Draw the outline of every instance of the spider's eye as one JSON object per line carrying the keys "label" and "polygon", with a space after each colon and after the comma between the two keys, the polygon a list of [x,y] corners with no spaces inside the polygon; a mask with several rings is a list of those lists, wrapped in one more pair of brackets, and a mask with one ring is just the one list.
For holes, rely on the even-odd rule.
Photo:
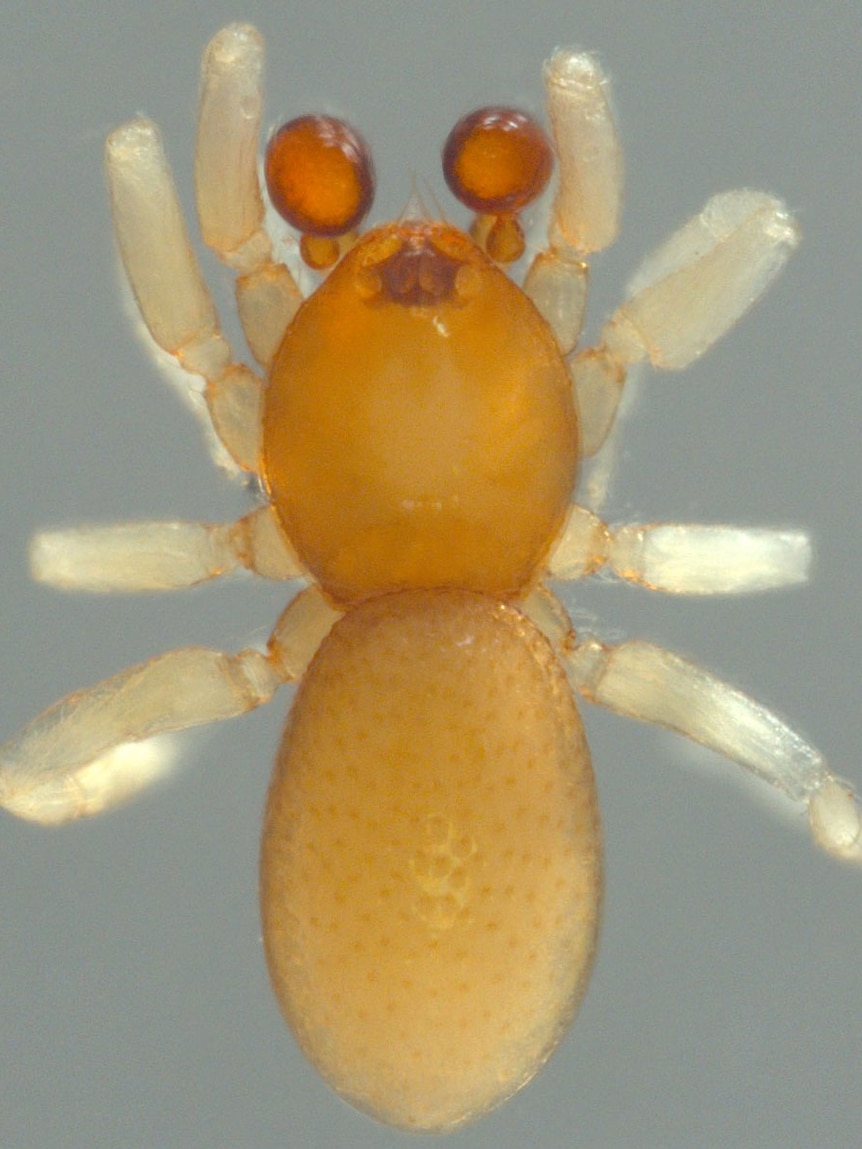
{"label": "spider's eye", "polygon": [[443,150],[443,168],[446,181],[453,194],[466,206],[477,213],[496,216],[519,212],[541,194],[547,184],[552,168],[552,150],[545,133],[532,117],[516,109],[494,106],[479,109],[461,119],[450,132]]}
{"label": "spider's eye", "polygon": [[275,132],[267,146],[265,158],[265,177],[270,199],[281,216],[306,237],[331,239],[351,232],[366,215],[372,203],[374,191],[374,171],[369,150],[360,134],[343,121],[329,116],[306,115],[286,123]]}

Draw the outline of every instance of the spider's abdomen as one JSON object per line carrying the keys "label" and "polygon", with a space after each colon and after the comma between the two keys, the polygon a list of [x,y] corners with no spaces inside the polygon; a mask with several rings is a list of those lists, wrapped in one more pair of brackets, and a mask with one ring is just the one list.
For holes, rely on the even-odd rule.
{"label": "spider's abdomen", "polygon": [[478,595],[456,591],[418,591],[376,598],[344,615],[321,646],[298,691],[269,793],[262,855],[262,906],[265,944],[275,992],[306,1054],[335,1089],[376,1118],[407,1129],[444,1130],[480,1115],[528,1081],[559,1041],[580,999],[588,977],[597,929],[601,881],[600,843],[594,783],[582,726],[565,676],[545,639],[520,612]]}
{"label": "spider's abdomen", "polygon": [[307,569],[333,598],[346,603],[405,588],[455,586],[493,594],[518,593],[534,581],[564,520],[576,475],[578,429],[567,371],[550,329],[525,295],[464,234],[446,225],[423,222],[384,226],[364,236],[297,313],[275,358],[265,398],[263,471],[269,492],[284,529]]}

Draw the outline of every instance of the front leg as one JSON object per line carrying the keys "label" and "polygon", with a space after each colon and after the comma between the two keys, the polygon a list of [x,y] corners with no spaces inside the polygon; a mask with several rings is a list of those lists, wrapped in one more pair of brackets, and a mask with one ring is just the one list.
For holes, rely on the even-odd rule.
{"label": "front leg", "polygon": [[644,262],[628,286],[628,298],[603,326],[597,346],[580,351],[570,361],[569,367],[581,417],[582,455],[597,456],[580,500],[597,510],[605,503],[616,465],[615,426],[627,380],[632,378],[632,369],[645,362],[660,369],[679,370],[689,365],[723,336],[771,285],[799,241],[797,226],[781,201],[762,193],[741,188],[712,197],[704,208]]}
{"label": "front leg", "polygon": [[303,297],[287,266],[274,261],[272,244],[265,225],[265,208],[258,175],[258,148],[262,101],[263,41],[259,33],[249,25],[232,24],[214,35],[203,56],[195,164],[197,208],[203,239],[219,258],[237,272],[236,295],[239,316],[251,351],[263,368],[267,369]]}
{"label": "front leg", "polygon": [[587,257],[613,244],[618,231],[623,185],[622,151],[608,96],[609,83],[598,60],[589,54],[559,49],[543,67],[548,110],[558,161],[558,182],[548,233],[548,246],[535,257],[525,278],[524,289],[553,329],[562,353],[569,354],[577,344],[583,323],[589,276]]}
{"label": "front leg", "polygon": [[215,307],[194,254],[158,129],[153,123],[141,117],[112,131],[106,143],[105,161],[116,239],[120,257],[143,320],[156,345],[175,359],[183,370],[206,380],[205,398],[214,431],[238,467],[256,473],[260,454],[260,412],[263,382],[252,370],[236,361],[219,323]]}

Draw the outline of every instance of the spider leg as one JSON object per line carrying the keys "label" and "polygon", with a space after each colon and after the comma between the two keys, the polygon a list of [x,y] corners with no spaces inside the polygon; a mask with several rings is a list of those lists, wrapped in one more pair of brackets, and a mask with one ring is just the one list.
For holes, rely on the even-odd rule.
{"label": "spider leg", "polygon": [[572,684],[583,696],[620,714],[676,731],[721,754],[785,794],[791,801],[806,804],[812,834],[819,847],[838,857],[862,863],[862,819],[851,790],[831,774],[821,755],[771,711],[695,664],[667,650],[644,641],[629,641],[608,647],[589,637],[570,644],[564,658]]}
{"label": "spider leg", "polygon": [[617,576],[650,589],[683,595],[741,594],[798,584],[807,580],[811,557],[811,543],[806,533],[798,530],[761,528],[738,528],[724,525],[672,523],[627,524],[613,529],[587,509],[576,505],[570,511],[568,522],[549,559],[549,576],[558,579],[579,579],[606,567]]}
{"label": "spider leg", "polygon": [[[581,418],[581,454],[594,456],[609,439],[631,367],[646,360],[655,367],[680,369],[690,364],[726,332],[774,281],[798,241],[797,226],[781,202],[763,193],[742,189],[719,194],[646,260],[630,282],[626,300],[603,326],[597,346],[583,349],[570,359],[570,372]],[[536,256],[525,278],[524,289],[554,330],[562,353],[573,354],[583,325],[589,273],[586,257],[615,242],[622,202],[623,168],[620,144],[608,97],[609,82],[596,58],[588,54],[561,49],[546,63],[544,74],[549,114],[558,162],[559,177],[546,248]],[[593,472],[587,502],[596,511],[607,493],[614,459],[612,449]]]}
{"label": "spider leg", "polygon": [[267,505],[232,523],[162,522],[139,522],[105,525],[93,525],[36,533],[30,545],[31,570],[35,579],[61,589],[92,592],[172,590],[192,586],[244,567],[272,580],[303,578],[303,570],[279,526],[273,509]]}
{"label": "spider leg", "polygon": [[267,369],[285,331],[303,298],[300,289],[286,266],[273,260],[272,244],[265,226],[265,208],[259,180],[258,145],[261,116],[264,43],[259,33],[249,25],[233,24],[217,33],[204,51],[195,161],[197,208],[203,239],[216,255],[239,274],[235,284],[238,312],[249,347],[259,363]]}
{"label": "spider leg", "polygon": [[[627,299],[603,326],[597,345],[580,351],[570,360],[570,371],[581,414],[584,456],[594,455],[609,440],[630,368],[645,361],[654,367],[675,370],[688,366],[726,333],[772,284],[798,242],[798,228],[781,201],[762,193],[741,188],[712,197],[703,209],[647,258],[629,284]],[[594,510],[600,506],[609,486],[611,466],[607,466],[586,499]]]}
{"label": "spider leg", "polygon": [[338,616],[315,587],[298,594],[282,615],[272,633],[265,653],[249,648],[234,654],[196,647],[183,648],[160,655],[55,703],[0,747],[0,806],[23,818],[49,825],[104,811],[130,797],[164,774],[170,765],[158,740],[164,734],[234,717],[269,701],[281,683],[300,677],[318,645]]}
{"label": "spider leg", "polygon": [[256,472],[259,457],[262,381],[249,368],[236,362],[220,327],[213,300],[205,284],[191,245],[157,127],[147,119],[137,119],[113,131],[106,142],[106,169],[119,254],[143,320],[157,346],[174,358],[186,373],[203,376],[206,384],[204,394],[215,432],[233,460],[243,469]]}
{"label": "spider leg", "polygon": [[550,222],[547,248],[535,257],[525,278],[524,288],[554,331],[562,353],[568,354],[575,348],[581,331],[586,302],[589,270],[585,257],[610,245],[616,237],[622,198],[623,170],[621,147],[607,95],[608,82],[595,56],[559,49],[543,68],[549,116],[558,160],[558,184]]}

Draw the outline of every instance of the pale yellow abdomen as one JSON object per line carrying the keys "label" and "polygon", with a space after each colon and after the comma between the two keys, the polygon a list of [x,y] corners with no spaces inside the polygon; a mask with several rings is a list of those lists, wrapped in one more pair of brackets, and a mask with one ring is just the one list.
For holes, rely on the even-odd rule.
{"label": "pale yellow abdomen", "polygon": [[262,904],[265,944],[275,992],[306,1054],[335,1089],[379,1119],[405,1128],[442,1130],[458,1125],[498,1104],[534,1074],[561,1038],[585,987],[595,943],[601,888],[601,854],[594,782],[580,720],[564,675],[544,637],[517,610],[484,597],[461,591],[416,591],[378,598],[349,611],[324,641],[299,689],[272,780],[263,839]]}

